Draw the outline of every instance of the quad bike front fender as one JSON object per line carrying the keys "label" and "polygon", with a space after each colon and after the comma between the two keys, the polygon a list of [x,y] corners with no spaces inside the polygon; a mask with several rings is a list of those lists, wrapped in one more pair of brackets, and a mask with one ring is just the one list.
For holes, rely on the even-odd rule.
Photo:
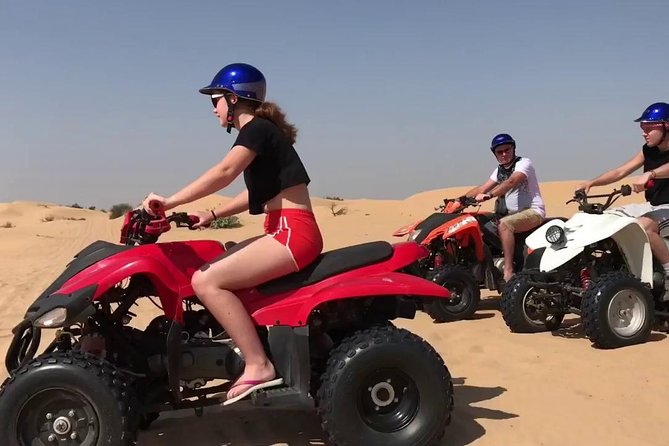
{"label": "quad bike front fender", "polygon": [[125,256],[121,258],[111,257],[103,260],[74,276],[63,285],[54,295],[70,295],[77,292],[77,290],[97,285],[94,292],[90,298],[89,303],[100,299],[105,293],[128,277],[140,275],[147,277],[153,286],[156,294],[159,298],[166,316],[171,319],[180,322],[183,310],[181,302],[183,298],[191,294],[190,279],[180,268],[173,267],[169,264],[154,258],[143,256],[134,257]]}
{"label": "quad bike front fender", "polygon": [[386,272],[373,275],[333,281],[332,285],[322,288],[310,298],[306,300],[291,301],[291,299],[282,299],[253,313],[252,317],[258,325],[272,325],[277,324],[277,315],[281,315],[280,324],[296,327],[306,325],[310,315],[314,309],[325,302],[376,296],[414,296],[449,299],[451,294],[447,289],[423,278],[399,272]]}
{"label": "quad bike front fender", "polygon": [[419,224],[424,220],[419,220],[404,226],[396,230],[392,235],[396,237],[400,237],[405,236],[412,232],[418,224]]}
{"label": "quad bike front fender", "polygon": [[[653,259],[648,238],[644,230],[634,218],[612,213],[596,214],[588,214],[579,212],[566,222],[557,219],[549,221],[540,227],[527,237],[526,243],[530,250],[545,248],[539,264],[540,271],[549,272],[559,268],[584,251],[586,246],[610,238],[615,241],[623,255],[629,271],[644,282],[652,286],[652,267]],[[558,226],[564,229],[566,242],[555,244],[549,243],[546,239],[547,229],[552,226]]]}

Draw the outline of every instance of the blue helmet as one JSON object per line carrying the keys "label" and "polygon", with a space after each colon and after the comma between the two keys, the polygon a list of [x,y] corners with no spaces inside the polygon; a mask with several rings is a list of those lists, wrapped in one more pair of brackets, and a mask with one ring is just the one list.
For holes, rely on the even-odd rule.
{"label": "blue helmet", "polygon": [[265,100],[266,88],[266,81],[264,75],[256,68],[248,64],[242,63],[234,63],[225,66],[216,74],[209,85],[200,89],[199,92],[209,95],[226,91],[233,93],[241,98],[262,102]]}
{"label": "blue helmet", "polygon": [[495,136],[492,140],[490,148],[493,153],[497,146],[504,144],[513,144],[514,148],[516,147],[516,143],[514,139],[508,134],[503,133]]}
{"label": "blue helmet", "polygon": [[669,122],[669,104],[662,102],[658,102],[652,104],[643,112],[641,116],[633,122]]}

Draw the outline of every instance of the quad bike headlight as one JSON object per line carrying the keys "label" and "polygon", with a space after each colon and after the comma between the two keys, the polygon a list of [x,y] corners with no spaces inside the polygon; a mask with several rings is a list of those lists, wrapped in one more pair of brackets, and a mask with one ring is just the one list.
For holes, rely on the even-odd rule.
{"label": "quad bike headlight", "polygon": [[563,228],[557,225],[553,225],[546,229],[546,239],[549,243],[553,244],[557,244],[562,243],[566,241],[566,236]]}
{"label": "quad bike headlight", "polygon": [[416,239],[420,233],[421,233],[422,229],[416,229],[412,231],[411,232],[409,235],[408,240],[412,241]]}
{"label": "quad bike headlight", "polygon": [[58,307],[49,311],[45,314],[35,320],[34,325],[41,328],[54,328],[59,327],[65,322],[67,315],[67,310],[62,307]]}

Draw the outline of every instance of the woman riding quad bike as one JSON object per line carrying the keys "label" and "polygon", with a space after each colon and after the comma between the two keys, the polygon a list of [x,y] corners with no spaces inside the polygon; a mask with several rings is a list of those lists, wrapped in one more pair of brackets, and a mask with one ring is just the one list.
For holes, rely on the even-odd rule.
{"label": "woman riding quad bike", "polygon": [[[263,404],[318,406],[326,432],[334,442],[373,444],[430,444],[442,435],[452,408],[450,375],[435,351],[413,335],[390,326],[389,319],[410,316],[428,299],[449,297],[446,289],[400,272],[428,253],[411,244],[396,247],[380,242],[322,254],[323,240],[312,209],[308,186],[311,180],[295,148],[297,130],[277,105],[266,100],[266,77],[252,65],[237,63],[224,66],[200,92],[210,98],[218,123],[230,133],[234,128],[239,134],[222,160],[170,197],[148,194],[141,212],[129,214],[122,238],[126,244],[150,243],[136,248],[99,242],[83,250],[60,276],[29,309],[23,322],[15,328],[15,337],[6,359],[11,376],[0,391],[0,416],[5,426],[1,445],[127,444],[138,424],[147,422],[162,410],[218,404],[228,405],[251,396]],[[244,211],[254,215],[265,214],[264,232],[228,248],[214,241],[152,244],[172,220],[195,228]],[[180,214],[167,218],[165,211],[215,193],[242,175],[247,189],[219,208],[198,213],[196,220]],[[128,327],[132,307],[140,297],[158,296],[164,315],[154,319],[144,331]],[[34,360],[42,328],[59,328],[47,350]],[[229,381],[219,387],[203,388],[213,378]]]}

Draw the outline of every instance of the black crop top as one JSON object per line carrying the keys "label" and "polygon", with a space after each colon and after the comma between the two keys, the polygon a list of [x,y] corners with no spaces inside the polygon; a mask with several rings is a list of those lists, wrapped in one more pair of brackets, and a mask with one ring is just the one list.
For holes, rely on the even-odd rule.
{"label": "black crop top", "polygon": [[[645,198],[650,204],[655,206],[663,204],[669,204],[669,179],[659,179],[657,178],[653,180],[655,184],[652,188],[645,190]],[[657,168],[669,162],[669,151],[661,151],[656,147],[650,148],[646,145],[643,146],[644,164],[644,172]]]}
{"label": "black crop top", "polygon": [[300,184],[309,184],[310,179],[298,155],[287,136],[272,122],[263,118],[256,117],[241,128],[233,146],[240,145],[254,151],[257,155],[251,163],[244,171],[244,179],[249,195],[249,214],[261,214],[265,203],[277,195],[286,188]]}

